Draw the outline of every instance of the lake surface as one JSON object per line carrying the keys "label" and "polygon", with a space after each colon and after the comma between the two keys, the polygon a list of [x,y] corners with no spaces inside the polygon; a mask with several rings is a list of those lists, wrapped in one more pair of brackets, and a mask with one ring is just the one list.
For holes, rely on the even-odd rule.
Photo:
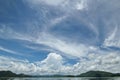
{"label": "lake surface", "polygon": [[63,77],[60,77],[56,78],[58,77],[52,78],[45,78],[47,77],[41,78],[42,77],[38,78],[0,78],[0,80],[120,80],[120,77],[111,78],[113,77],[109,78],[111,77],[105,78],[87,78],[89,77],[85,78],[86,77],[82,78],[75,78],[65,77],[61,78]]}

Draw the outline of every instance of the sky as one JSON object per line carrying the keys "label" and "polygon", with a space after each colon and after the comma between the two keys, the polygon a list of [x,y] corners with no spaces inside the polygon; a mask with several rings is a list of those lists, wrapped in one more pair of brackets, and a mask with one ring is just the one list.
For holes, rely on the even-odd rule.
{"label": "sky", "polygon": [[114,73],[120,73],[120,33],[119,35],[120,29],[120,0],[0,0],[0,70],[9,70],[16,73],[22,73],[36,75],[40,75],[67,74],[71,74],[75,75],[86,72],[91,70],[95,70],[106,71]]}

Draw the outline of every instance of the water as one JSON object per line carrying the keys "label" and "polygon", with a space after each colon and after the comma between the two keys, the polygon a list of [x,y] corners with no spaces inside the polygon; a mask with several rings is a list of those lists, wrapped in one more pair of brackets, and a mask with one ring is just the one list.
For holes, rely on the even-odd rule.
{"label": "water", "polygon": [[82,78],[72,78],[68,77],[64,78],[66,77],[61,78],[63,77],[60,77],[56,78],[58,77],[53,78],[49,78],[45,77],[43,78],[39,77],[41,78],[0,78],[0,80],[120,80],[120,77],[116,77],[112,78],[113,77],[103,78],[87,78],[89,77],[85,78],[86,77]]}

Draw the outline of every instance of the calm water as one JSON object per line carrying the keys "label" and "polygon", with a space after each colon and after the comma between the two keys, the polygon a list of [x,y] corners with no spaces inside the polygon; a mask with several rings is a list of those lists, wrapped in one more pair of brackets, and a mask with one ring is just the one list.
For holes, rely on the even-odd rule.
{"label": "calm water", "polygon": [[0,78],[0,80],[120,80],[120,77],[112,78],[67,78],[63,77],[65,78]]}

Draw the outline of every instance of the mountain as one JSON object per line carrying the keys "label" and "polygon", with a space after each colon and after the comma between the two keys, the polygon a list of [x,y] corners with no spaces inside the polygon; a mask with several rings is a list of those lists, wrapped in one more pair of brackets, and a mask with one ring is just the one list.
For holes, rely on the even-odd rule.
{"label": "mountain", "polygon": [[120,73],[113,74],[113,73],[102,71],[89,71],[85,73],[83,73],[79,75],[75,76],[76,75],[44,75],[40,76],[42,75],[35,75],[37,76],[33,75],[35,76],[28,75],[22,74],[16,74],[10,71],[0,71],[0,77],[116,77],[120,76]]}
{"label": "mountain", "polygon": [[0,71],[0,77],[30,77],[32,76],[21,74],[16,74],[10,71]]}
{"label": "mountain", "polygon": [[77,76],[78,77],[113,77],[120,76],[120,73],[113,74],[113,73],[102,71],[89,71],[85,73],[83,73]]}

